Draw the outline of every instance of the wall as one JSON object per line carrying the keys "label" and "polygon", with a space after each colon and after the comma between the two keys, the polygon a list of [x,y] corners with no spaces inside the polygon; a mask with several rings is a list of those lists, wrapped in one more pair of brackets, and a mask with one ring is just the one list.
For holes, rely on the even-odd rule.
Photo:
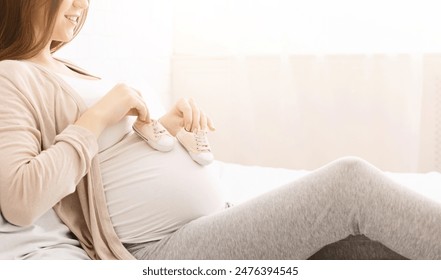
{"label": "wall", "polygon": [[278,56],[252,56],[239,59],[235,57],[212,57],[176,56],[173,60],[173,98],[193,95],[215,121],[217,129],[210,137],[216,157],[224,161],[299,169],[313,169],[341,156],[353,155],[363,157],[385,171],[410,172],[439,170],[439,159],[434,158],[439,149],[439,118],[440,88],[440,60],[438,55],[380,55],[293,55],[285,58]]}

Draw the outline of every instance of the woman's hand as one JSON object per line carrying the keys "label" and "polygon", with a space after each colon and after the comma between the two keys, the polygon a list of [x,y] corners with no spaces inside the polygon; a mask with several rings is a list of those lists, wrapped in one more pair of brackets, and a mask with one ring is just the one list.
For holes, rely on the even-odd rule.
{"label": "woman's hand", "polygon": [[140,93],[134,89],[124,84],[118,84],[113,88],[95,104],[91,107],[79,118],[75,124],[86,128],[93,132],[98,137],[105,128],[118,122],[127,115],[133,115],[138,116],[139,119],[146,122],[150,122],[149,112],[145,103]]}
{"label": "woman's hand", "polygon": [[186,130],[194,132],[198,130],[209,130],[214,131],[215,129],[212,121],[198,106],[193,99],[189,99],[181,98],[175,104],[168,113],[159,119],[161,123],[174,137],[183,126]]}

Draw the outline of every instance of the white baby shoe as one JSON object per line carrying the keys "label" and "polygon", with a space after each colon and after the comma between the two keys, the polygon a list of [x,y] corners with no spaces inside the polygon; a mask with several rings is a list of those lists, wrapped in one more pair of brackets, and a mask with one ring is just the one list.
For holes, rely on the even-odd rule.
{"label": "white baby shoe", "polygon": [[163,152],[167,152],[172,150],[176,142],[174,137],[163,127],[161,123],[156,120],[152,119],[150,123],[148,123],[138,120],[132,126],[134,131],[153,148],[159,151]]}
{"label": "white baby shoe", "polygon": [[201,165],[206,165],[211,163],[215,159],[211,151],[207,136],[207,132],[203,130],[200,130],[196,132],[189,132],[183,128],[177,133],[176,137],[181,144],[188,152],[192,159],[196,162]]}

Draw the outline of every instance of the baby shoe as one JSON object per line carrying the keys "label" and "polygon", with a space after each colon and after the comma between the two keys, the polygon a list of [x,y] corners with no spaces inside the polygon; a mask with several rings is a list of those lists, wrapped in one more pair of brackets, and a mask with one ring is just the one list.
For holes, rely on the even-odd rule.
{"label": "baby shoe", "polygon": [[206,131],[202,130],[195,132],[189,132],[183,128],[177,133],[176,137],[181,144],[188,152],[192,159],[196,162],[201,165],[206,165],[212,162],[214,158],[213,154],[211,152],[210,146],[208,142],[207,133]]}
{"label": "baby shoe", "polygon": [[156,120],[152,119],[150,123],[148,123],[138,120],[136,120],[132,127],[135,132],[153,148],[159,151],[163,152],[167,152],[172,150],[175,144],[175,138]]}

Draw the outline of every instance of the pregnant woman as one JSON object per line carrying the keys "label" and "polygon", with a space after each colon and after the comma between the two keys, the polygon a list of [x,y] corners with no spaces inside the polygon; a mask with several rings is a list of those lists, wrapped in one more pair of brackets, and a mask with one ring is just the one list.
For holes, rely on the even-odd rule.
{"label": "pregnant woman", "polygon": [[[0,157],[2,161],[0,172],[0,240],[3,249],[0,253],[2,259],[281,259],[306,259],[324,246],[353,234],[363,234],[382,243],[403,256],[414,259],[441,259],[441,205],[412,192],[390,180],[378,169],[361,159],[355,158],[339,159],[289,184],[240,205],[226,207],[219,191],[219,182],[209,166],[198,165],[179,144],[167,154],[153,149],[131,129],[135,118],[148,124],[151,120],[142,94],[129,86],[96,77],[74,65],[54,58],[53,53],[76,36],[85,20],[89,4],[88,0],[0,0]],[[211,122],[193,100],[181,99],[160,119],[160,123],[174,136],[184,127],[190,132],[213,129]]]}

